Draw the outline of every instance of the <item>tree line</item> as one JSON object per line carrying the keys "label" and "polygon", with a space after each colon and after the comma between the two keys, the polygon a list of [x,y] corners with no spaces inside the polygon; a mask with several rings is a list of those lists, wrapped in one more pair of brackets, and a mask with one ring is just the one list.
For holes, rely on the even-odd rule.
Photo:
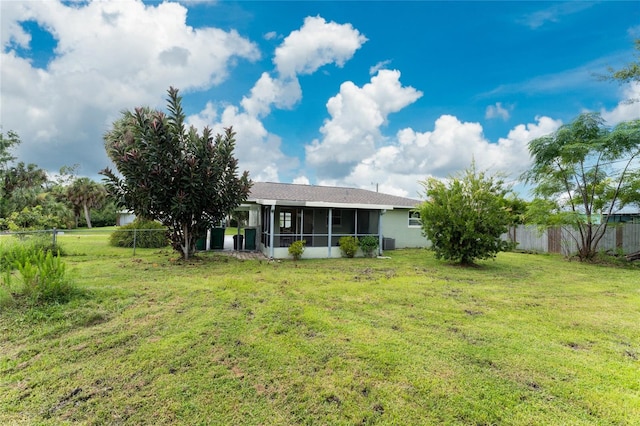
{"label": "tree line", "polygon": [[94,225],[103,226],[116,224],[116,202],[108,196],[105,186],[86,177],[76,176],[77,166],[63,166],[57,176],[50,178],[46,171],[32,163],[26,164],[13,155],[12,150],[22,142],[17,133],[11,130],[5,133],[0,130],[0,231],[17,231],[58,228],[69,229],[84,226],[90,228]]}

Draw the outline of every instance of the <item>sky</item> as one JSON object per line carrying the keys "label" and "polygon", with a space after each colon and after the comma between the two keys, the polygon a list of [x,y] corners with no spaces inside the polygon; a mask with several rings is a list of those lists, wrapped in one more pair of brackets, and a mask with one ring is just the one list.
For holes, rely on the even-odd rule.
{"label": "sky", "polygon": [[146,105],[165,111],[168,87],[179,88],[189,123],[201,131],[207,125],[218,134],[231,125],[236,132],[236,158],[254,181],[262,181],[355,187],[415,198],[424,193],[420,182],[430,177],[447,178],[475,163],[477,168],[503,174],[527,197],[517,177],[532,164],[526,143],[556,130],[584,111],[599,111],[610,126],[640,117],[640,104],[625,101],[640,96],[640,85],[603,81],[596,77],[636,59],[632,41],[640,37],[640,5],[635,1],[569,2],[418,2],[355,1],[335,2],[215,1],[149,2],[121,0],[79,2],[0,0],[2,55],[0,65],[0,123],[4,132],[15,130],[23,142],[13,151],[20,161],[34,163],[54,175],[63,166],[78,165],[77,174],[100,180],[99,170],[113,166],[104,151],[103,136],[123,111]]}

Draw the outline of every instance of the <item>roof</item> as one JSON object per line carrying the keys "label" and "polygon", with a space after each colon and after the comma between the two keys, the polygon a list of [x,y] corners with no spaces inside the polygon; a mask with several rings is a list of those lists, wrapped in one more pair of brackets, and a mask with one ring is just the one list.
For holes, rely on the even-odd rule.
{"label": "roof", "polygon": [[254,182],[247,201],[265,205],[291,205],[311,207],[329,207],[333,206],[342,207],[379,209],[410,208],[416,207],[420,202],[419,200],[391,195],[367,190],[354,188],[293,184],[264,182]]}

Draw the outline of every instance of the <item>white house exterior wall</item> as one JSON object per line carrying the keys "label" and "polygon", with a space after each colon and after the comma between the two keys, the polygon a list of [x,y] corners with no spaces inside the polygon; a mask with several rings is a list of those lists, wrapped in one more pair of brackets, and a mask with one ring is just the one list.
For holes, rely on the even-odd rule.
{"label": "white house exterior wall", "polygon": [[118,212],[118,224],[119,226],[123,226],[131,223],[134,222],[134,221],[136,217],[134,213],[128,212]]}
{"label": "white house exterior wall", "polygon": [[422,231],[420,227],[409,227],[409,209],[395,209],[393,210],[387,210],[382,217],[382,229],[383,237],[388,238],[395,238],[395,248],[410,248],[425,247],[429,246],[428,240],[422,235]]}

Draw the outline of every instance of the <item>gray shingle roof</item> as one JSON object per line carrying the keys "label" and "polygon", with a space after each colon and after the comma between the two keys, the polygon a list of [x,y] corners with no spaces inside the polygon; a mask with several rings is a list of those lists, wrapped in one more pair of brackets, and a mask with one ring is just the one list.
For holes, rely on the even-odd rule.
{"label": "gray shingle roof", "polygon": [[421,201],[408,198],[385,194],[367,190],[354,188],[337,187],[306,185],[265,182],[254,182],[249,196],[247,201],[269,200],[273,200],[293,202],[317,202],[333,204],[359,204],[382,205],[400,208],[413,208]]}

